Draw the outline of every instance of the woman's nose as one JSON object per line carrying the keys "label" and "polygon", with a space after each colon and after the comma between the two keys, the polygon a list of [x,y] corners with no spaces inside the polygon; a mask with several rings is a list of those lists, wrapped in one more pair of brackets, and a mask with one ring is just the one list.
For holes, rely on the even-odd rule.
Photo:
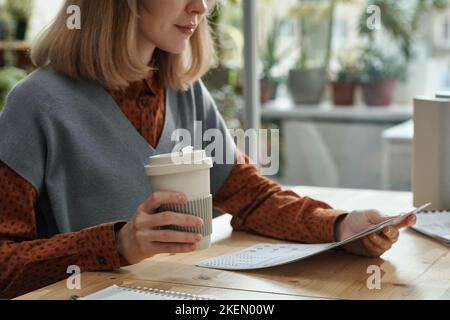
{"label": "woman's nose", "polygon": [[188,11],[191,15],[192,13],[202,15],[206,13],[208,9],[208,1],[206,0],[193,0],[189,2],[188,9]]}

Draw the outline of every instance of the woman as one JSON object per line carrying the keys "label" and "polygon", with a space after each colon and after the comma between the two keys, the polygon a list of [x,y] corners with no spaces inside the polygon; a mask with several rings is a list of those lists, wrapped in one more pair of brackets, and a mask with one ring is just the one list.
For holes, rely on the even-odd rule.
{"label": "woman", "polygon": [[[215,207],[233,215],[232,225],[237,230],[245,230],[280,239],[310,243],[329,242],[346,238],[362,229],[387,219],[376,211],[346,212],[333,209],[325,203],[284,190],[277,184],[259,175],[248,157],[238,152],[211,97],[199,79],[207,70],[214,55],[206,17],[213,5],[213,1],[197,0],[70,0],[33,49],[32,58],[39,69],[12,90],[0,119],[0,260],[0,298],[11,298],[64,279],[68,266],[77,265],[84,271],[111,270],[136,263],[160,253],[180,253],[193,251],[201,235],[159,230],[163,225],[197,226],[203,223],[200,219],[171,212],[155,213],[162,204],[186,202],[185,196],[172,193],[152,193],[142,169],[150,155],[171,152],[173,145],[170,136],[174,129],[182,127],[195,133],[194,121],[201,121],[206,124],[204,129],[219,128],[227,139],[224,151],[245,157],[247,164],[216,164],[211,171],[212,189]],[[397,229],[413,225],[415,216],[400,224],[345,247],[349,252],[370,257],[378,257],[391,248],[400,235]],[[66,9],[68,5],[79,5],[82,15],[81,30],[69,30],[66,26]]]}

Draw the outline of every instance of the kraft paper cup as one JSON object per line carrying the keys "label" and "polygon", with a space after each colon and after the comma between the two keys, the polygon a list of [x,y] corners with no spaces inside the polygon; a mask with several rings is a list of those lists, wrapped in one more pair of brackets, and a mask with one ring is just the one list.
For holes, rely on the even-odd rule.
{"label": "kraft paper cup", "polygon": [[188,204],[172,204],[164,205],[159,208],[158,212],[162,212],[169,211],[201,217],[204,222],[203,227],[186,227],[170,226],[166,229],[187,232],[203,234],[203,240],[197,244],[197,250],[203,250],[211,247],[213,201],[210,188],[210,170],[213,166],[212,158],[207,157],[204,150],[193,151],[190,147],[182,151],[184,152],[158,155],[150,158],[149,165],[145,166],[145,172],[149,179],[153,192],[178,192],[186,195],[188,199]]}

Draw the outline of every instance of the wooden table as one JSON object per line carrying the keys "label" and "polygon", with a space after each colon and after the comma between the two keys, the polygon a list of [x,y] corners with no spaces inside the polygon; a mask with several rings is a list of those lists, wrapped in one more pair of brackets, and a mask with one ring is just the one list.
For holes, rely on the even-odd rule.
{"label": "wooden table", "polygon": [[[214,221],[213,247],[205,251],[179,255],[161,255],[145,261],[139,264],[110,273],[82,273],[83,290],[73,292],[68,290],[64,281],[23,296],[18,299],[67,299],[74,294],[83,296],[114,284],[128,284],[153,287],[160,289],[218,296],[228,299],[271,300],[278,299],[450,299],[450,256],[448,247],[409,230],[403,231],[399,243],[381,258],[371,259],[353,256],[340,251],[331,251],[301,261],[278,267],[248,272],[233,272],[198,268],[194,266],[196,262],[219,255],[236,251],[261,242],[278,242],[255,235],[237,232],[233,233],[229,224],[231,216],[225,215]],[[298,187],[292,188],[300,194],[326,201],[334,207],[347,210],[375,208],[389,214],[393,214],[402,209],[412,205],[412,197],[411,193]],[[368,275],[367,270],[370,265],[380,266],[382,271],[381,290],[369,290],[367,286]]]}

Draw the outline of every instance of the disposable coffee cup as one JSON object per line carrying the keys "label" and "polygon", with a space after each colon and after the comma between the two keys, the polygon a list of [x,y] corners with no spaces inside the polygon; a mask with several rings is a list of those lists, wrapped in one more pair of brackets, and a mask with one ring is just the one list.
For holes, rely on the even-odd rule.
{"label": "disposable coffee cup", "polygon": [[199,217],[203,219],[204,223],[203,227],[189,227],[169,226],[167,229],[185,232],[197,233],[202,234],[203,240],[197,244],[197,250],[203,250],[211,247],[213,204],[210,186],[210,170],[213,166],[213,162],[212,158],[206,156],[205,150],[194,150],[191,146],[179,152],[154,156],[149,158],[149,165],[145,166],[145,172],[149,179],[153,192],[176,192],[181,193],[187,196],[188,200],[188,204],[170,204],[164,205],[159,208],[158,212],[170,211]]}

